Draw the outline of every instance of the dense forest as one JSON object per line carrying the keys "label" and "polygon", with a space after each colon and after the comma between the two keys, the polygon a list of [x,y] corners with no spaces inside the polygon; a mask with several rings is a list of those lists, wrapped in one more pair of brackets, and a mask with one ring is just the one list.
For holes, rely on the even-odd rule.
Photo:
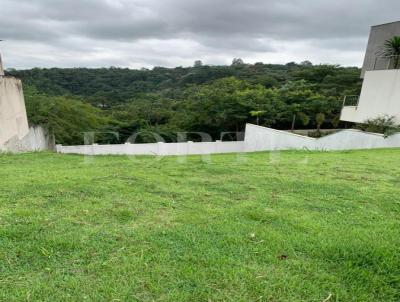
{"label": "dense forest", "polygon": [[[312,129],[341,127],[339,117],[343,95],[358,95],[361,87],[360,70],[355,67],[342,67],[335,65],[313,65],[308,61],[283,65],[257,63],[248,65],[236,58],[230,66],[213,66],[203,65],[201,61],[196,61],[193,67],[161,68],[145,69],[137,70],[118,68],[89,69],[85,68],[63,69],[58,68],[22,70],[8,70],[8,74],[22,79],[23,83],[29,120],[33,124],[44,124],[56,135],[57,143],[68,144],[83,144],[83,132],[96,131],[95,141],[105,143],[125,142],[133,133],[141,132],[136,138],[136,142],[151,142],[155,140],[153,133],[158,133],[167,141],[177,141],[177,132],[205,132],[210,134],[213,139],[219,139],[221,132],[243,132],[246,121],[280,129],[303,128]],[[223,139],[236,139],[234,134]],[[197,136],[193,134],[190,140],[198,140]]]}

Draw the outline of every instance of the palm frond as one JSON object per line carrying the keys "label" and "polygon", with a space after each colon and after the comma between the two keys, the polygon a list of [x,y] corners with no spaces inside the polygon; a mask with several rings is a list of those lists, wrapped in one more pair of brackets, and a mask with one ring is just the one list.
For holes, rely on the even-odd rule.
{"label": "palm frond", "polygon": [[385,42],[381,48],[377,53],[377,55],[382,56],[388,56],[386,57],[393,56],[400,56],[400,36],[395,36],[390,39],[386,40]]}

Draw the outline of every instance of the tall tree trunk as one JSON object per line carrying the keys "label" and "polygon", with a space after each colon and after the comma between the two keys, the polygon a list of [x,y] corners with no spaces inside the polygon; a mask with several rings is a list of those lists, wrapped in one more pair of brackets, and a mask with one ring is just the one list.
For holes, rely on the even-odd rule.
{"label": "tall tree trunk", "polygon": [[293,117],[291,129],[292,133],[294,130],[296,118],[296,114],[294,114]]}

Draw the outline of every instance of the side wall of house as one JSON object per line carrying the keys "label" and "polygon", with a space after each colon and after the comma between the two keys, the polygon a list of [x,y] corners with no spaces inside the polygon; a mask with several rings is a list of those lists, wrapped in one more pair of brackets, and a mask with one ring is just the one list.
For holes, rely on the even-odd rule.
{"label": "side wall of house", "polygon": [[362,123],[369,119],[371,119],[386,115],[395,116],[399,124],[400,122],[400,70],[394,70],[370,71],[366,71],[358,106],[343,107],[341,116],[341,120]]}

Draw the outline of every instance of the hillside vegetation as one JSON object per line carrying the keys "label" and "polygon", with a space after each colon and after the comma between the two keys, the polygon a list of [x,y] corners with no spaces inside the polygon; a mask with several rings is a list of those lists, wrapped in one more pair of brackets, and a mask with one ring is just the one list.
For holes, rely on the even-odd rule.
{"label": "hillside vegetation", "polygon": [[[83,143],[83,131],[98,131],[96,139],[101,142],[123,142],[134,132],[142,132],[138,137],[138,142],[150,142],[155,139],[148,132],[157,132],[167,141],[177,141],[177,131],[207,132],[215,139],[219,139],[220,133],[226,131],[236,132],[243,131],[246,121],[280,129],[298,128],[339,127],[339,116],[343,95],[358,95],[361,83],[359,68],[330,65],[313,65],[309,62],[276,65],[259,63],[253,64],[245,64],[238,59],[230,66],[206,66],[197,61],[195,67],[160,68],[136,70],[118,68],[100,69],[77,68],[73,69],[56,69],[8,70],[9,74],[19,77],[23,80],[29,117],[32,123],[42,123],[48,125],[55,134],[58,143],[69,144]],[[111,132],[118,132],[119,136],[112,135]],[[199,137],[189,137],[193,141]]]}
{"label": "hillside vegetation", "polygon": [[159,160],[152,157],[98,157],[85,159],[81,156],[53,154],[0,155],[0,259],[0,301],[268,301],[291,302],[315,301],[400,302],[400,223],[399,149],[343,152],[292,152],[247,154],[245,158],[234,155],[213,155],[210,163],[202,162],[200,156],[188,157],[184,163],[173,156]]}

